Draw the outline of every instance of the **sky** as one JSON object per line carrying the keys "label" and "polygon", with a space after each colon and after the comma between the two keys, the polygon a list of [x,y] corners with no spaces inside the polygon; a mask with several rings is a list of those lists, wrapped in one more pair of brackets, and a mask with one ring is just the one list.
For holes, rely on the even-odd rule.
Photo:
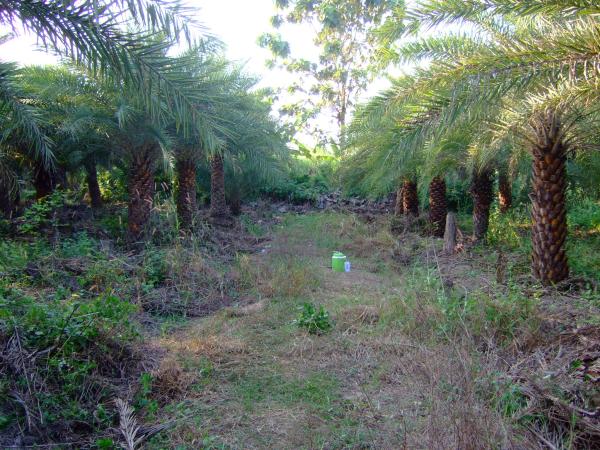
{"label": "sky", "polygon": [[[248,71],[260,76],[262,80],[261,84],[267,86],[287,85],[282,78],[288,78],[287,74],[275,71],[269,71],[265,66],[265,62],[270,56],[270,52],[257,46],[257,38],[263,33],[271,30],[270,19],[276,12],[273,0],[187,0],[189,5],[198,8],[198,21],[226,44],[226,54],[230,59],[244,63]],[[14,61],[23,65],[36,64],[44,65],[56,63],[57,59],[54,55],[46,53],[35,46],[35,37],[23,34],[0,46],[0,58],[4,61]],[[285,28],[281,30],[289,41],[295,55],[306,56],[316,55],[316,50],[311,41],[311,31],[309,25],[299,27]]]}
{"label": "sky", "polygon": [[[229,59],[244,63],[247,71],[260,77],[259,87],[286,88],[291,82],[294,76],[283,70],[267,70],[265,63],[271,56],[269,51],[258,46],[257,39],[263,32],[273,31],[269,20],[276,12],[273,0],[186,0],[189,5],[198,8],[198,21],[223,41],[226,46],[226,54]],[[46,53],[35,46],[35,36],[21,35],[0,46],[0,60],[5,61],[14,61],[24,65],[36,64],[37,65],[52,64],[58,61],[54,55]],[[308,59],[316,59],[318,51],[312,43],[314,32],[310,24],[285,25],[278,30],[290,44],[292,54],[296,57],[302,57]],[[363,97],[371,95],[388,84],[386,80],[377,80]],[[8,31],[0,29],[0,33]]]}

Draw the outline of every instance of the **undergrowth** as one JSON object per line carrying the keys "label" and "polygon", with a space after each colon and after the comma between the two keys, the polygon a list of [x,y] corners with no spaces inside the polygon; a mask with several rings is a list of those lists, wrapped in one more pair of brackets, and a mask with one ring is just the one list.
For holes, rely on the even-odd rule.
{"label": "undergrowth", "polygon": [[[429,448],[486,448],[518,442],[526,447],[530,429],[551,437],[558,446],[570,441],[584,447],[590,438],[582,424],[567,424],[570,404],[589,409],[591,371],[573,327],[585,316],[584,328],[596,319],[597,292],[591,287],[570,294],[568,314],[559,294],[528,281],[529,227],[528,211],[517,208],[506,215],[494,211],[486,245],[469,246],[457,255],[443,256],[439,240],[409,232],[392,231],[390,218],[338,213],[285,214],[281,223],[266,224],[260,216],[246,212],[233,236],[222,235],[223,243],[211,241],[203,228],[192,235],[156,234],[156,240],[135,254],[120,246],[121,228],[115,225],[111,239],[99,238],[94,230],[45,234],[34,232],[0,242],[0,346],[0,433],[16,435],[25,430],[34,443],[76,438],[82,447],[110,448],[118,445],[116,398],[126,399],[141,423],[170,423],[172,427],[149,441],[148,448],[207,448],[274,447],[375,448],[425,445]],[[583,203],[570,209],[569,255],[574,274],[597,280],[599,239],[596,203]],[[331,251],[343,251],[353,263],[351,273],[335,274],[330,270]],[[100,216],[94,223],[106,234],[108,220]],[[555,336],[561,336],[561,350],[554,347]],[[543,367],[552,367],[552,376],[546,379]],[[253,243],[249,253],[243,242]]]}

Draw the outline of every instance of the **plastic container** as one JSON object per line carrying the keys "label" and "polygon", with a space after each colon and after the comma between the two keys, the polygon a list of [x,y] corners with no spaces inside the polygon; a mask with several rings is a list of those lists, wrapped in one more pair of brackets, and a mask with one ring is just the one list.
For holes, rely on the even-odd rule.
{"label": "plastic container", "polygon": [[344,266],[345,270],[346,273],[347,271],[347,273],[351,271],[351,265],[350,261],[346,261]]}
{"label": "plastic container", "polygon": [[346,257],[343,253],[339,252],[334,252],[332,256],[332,270],[336,272],[345,272],[345,269]]}

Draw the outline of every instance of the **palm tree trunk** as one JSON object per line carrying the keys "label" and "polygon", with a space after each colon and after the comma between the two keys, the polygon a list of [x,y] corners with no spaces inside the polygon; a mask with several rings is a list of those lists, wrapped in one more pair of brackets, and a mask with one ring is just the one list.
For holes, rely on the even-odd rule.
{"label": "palm tree trunk", "polygon": [[94,162],[87,162],[85,165],[86,175],[86,179],[91,203],[91,207],[95,209],[101,208],[103,204],[102,200],[101,193],[98,182],[96,166]]}
{"label": "palm tree trunk", "polygon": [[12,193],[9,187],[5,185],[7,183],[0,182],[0,212],[7,218],[12,217],[15,207]]}
{"label": "palm tree trunk", "polygon": [[239,185],[236,184],[230,188],[230,210],[233,216],[237,216],[241,215],[242,210],[241,209],[241,194]]}
{"label": "palm tree trunk", "polygon": [[506,213],[511,208],[512,204],[512,187],[508,176],[504,170],[499,170],[499,190],[498,195],[500,211],[502,213]]}
{"label": "palm tree trunk", "polygon": [[429,207],[430,205],[429,218],[433,228],[433,232],[434,236],[440,237],[444,236],[445,225],[447,212],[446,189],[445,179],[439,177],[434,177],[431,182],[429,188]]}
{"label": "palm tree trunk", "polygon": [[394,213],[395,216],[399,217],[404,214],[403,199],[403,187],[404,186],[400,185],[397,190],[396,197]]}
{"label": "palm tree trunk", "polygon": [[419,212],[419,204],[418,199],[417,186],[416,182],[408,180],[404,180],[403,185],[403,208],[404,214],[409,214],[414,216],[418,216]]}
{"label": "palm tree trunk", "polygon": [[132,156],[130,169],[128,190],[129,194],[128,215],[128,241],[131,243],[136,242],[143,238],[152,210],[155,187],[154,180],[154,171],[152,155],[152,150],[150,146],[147,147],[141,147],[132,152]]}
{"label": "palm tree trunk", "polygon": [[219,154],[215,154],[211,159],[211,195],[210,216],[213,218],[227,218],[229,215],[226,203],[225,192],[225,186],[224,171],[223,156]]}
{"label": "palm tree trunk", "polygon": [[182,158],[177,161],[176,167],[178,178],[177,205],[177,210],[182,230],[192,228],[194,214],[197,208],[196,201],[196,166],[194,160],[187,158]]}
{"label": "palm tree trunk", "polygon": [[493,198],[493,180],[491,171],[485,170],[481,172],[474,172],[472,181],[471,192],[473,199],[474,206],[473,213],[473,232],[475,240],[480,240],[486,237],[489,224],[489,218],[490,208]]}
{"label": "palm tree trunk", "polygon": [[553,112],[548,113],[532,123],[537,134],[537,144],[533,146],[532,191],[531,195],[532,205],[532,263],[533,275],[544,284],[550,284],[559,282],[569,277],[569,270],[565,247],[567,232],[567,222],[565,196],[566,184],[566,148],[562,141],[559,120]]}
{"label": "palm tree trunk", "polygon": [[33,183],[36,193],[35,197],[38,200],[51,194],[54,190],[56,186],[56,181],[55,176],[53,171],[45,167],[42,162],[36,162],[34,173]]}

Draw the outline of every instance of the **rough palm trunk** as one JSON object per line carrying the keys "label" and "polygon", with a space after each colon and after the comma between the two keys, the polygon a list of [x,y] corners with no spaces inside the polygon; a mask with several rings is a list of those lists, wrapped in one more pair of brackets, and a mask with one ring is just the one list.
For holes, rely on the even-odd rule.
{"label": "rough palm trunk", "polygon": [[444,179],[440,177],[434,177],[431,182],[429,188],[429,207],[430,205],[429,218],[433,228],[433,235],[439,237],[444,237],[445,224],[447,212],[446,189],[446,184]]}
{"label": "rough palm trunk", "polygon": [[567,150],[562,140],[560,120],[553,112],[547,112],[532,122],[536,134],[537,142],[532,149],[533,158],[532,181],[532,245],[533,249],[532,262],[533,275],[546,285],[559,282],[569,277],[569,270],[565,247],[567,232],[566,206],[565,201],[566,177],[566,154]]}
{"label": "rough palm trunk", "polygon": [[182,229],[190,229],[193,223],[193,217],[197,208],[196,201],[196,166],[193,160],[186,158],[178,159],[176,166],[178,178],[177,205],[177,211]]}
{"label": "rough palm trunk", "polygon": [[225,218],[229,217],[225,195],[225,187],[224,172],[223,155],[215,154],[211,159],[211,195],[210,216],[213,218]]}
{"label": "rough palm trunk", "polygon": [[404,186],[400,185],[397,190],[396,197],[394,212],[395,216],[399,217],[404,214],[403,199],[403,187]]}
{"label": "rough palm trunk", "polygon": [[0,211],[4,216],[8,218],[12,217],[15,209],[14,196],[9,186],[6,186],[6,183],[0,182]]}
{"label": "rough palm trunk", "polygon": [[506,213],[511,208],[512,204],[512,187],[509,179],[506,173],[502,169],[499,173],[499,189],[498,196],[500,211],[502,213]]}
{"label": "rough palm trunk", "polygon": [[46,168],[42,162],[36,164],[34,172],[33,184],[36,192],[36,199],[40,199],[49,195],[53,192],[56,186],[56,178],[53,170]]}
{"label": "rough palm trunk", "polygon": [[142,239],[146,230],[146,226],[152,211],[154,192],[155,190],[152,151],[151,147],[142,147],[133,152],[130,169],[128,191],[129,195],[128,214],[128,240],[133,243]]}
{"label": "rough palm trunk", "polygon": [[486,170],[479,172],[474,172],[472,181],[471,192],[473,199],[473,233],[475,240],[480,240],[486,237],[488,229],[490,208],[493,198],[493,180],[491,171]]}
{"label": "rough palm trunk", "polygon": [[102,199],[100,188],[98,183],[97,172],[96,166],[94,162],[90,162],[85,164],[86,176],[86,180],[91,203],[91,207],[95,209],[101,208],[103,204]]}
{"label": "rough palm trunk", "polygon": [[404,214],[409,214],[414,216],[418,216],[419,212],[419,206],[417,188],[417,183],[406,179],[403,183],[403,189],[402,187],[403,195],[403,206]]}
{"label": "rough palm trunk", "polygon": [[241,215],[241,194],[239,186],[235,185],[237,186],[233,186],[230,192],[230,196],[229,200],[230,204],[230,210],[232,215],[237,216]]}

